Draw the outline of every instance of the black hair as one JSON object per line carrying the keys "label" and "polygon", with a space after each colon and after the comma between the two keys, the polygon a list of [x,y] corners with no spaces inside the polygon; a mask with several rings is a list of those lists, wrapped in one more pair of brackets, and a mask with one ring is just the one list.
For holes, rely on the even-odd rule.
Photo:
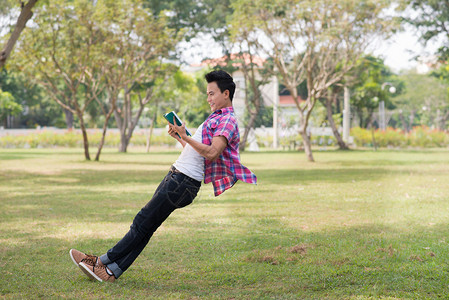
{"label": "black hair", "polygon": [[215,70],[205,75],[206,81],[209,82],[207,83],[216,82],[218,87],[222,93],[226,90],[229,90],[229,97],[231,101],[232,102],[236,87],[236,85],[233,80],[232,76],[230,75],[226,72],[222,70]]}

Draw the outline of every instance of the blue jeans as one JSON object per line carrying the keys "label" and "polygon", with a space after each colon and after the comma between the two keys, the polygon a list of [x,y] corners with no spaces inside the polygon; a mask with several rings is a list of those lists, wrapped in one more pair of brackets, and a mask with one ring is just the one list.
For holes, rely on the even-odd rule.
{"label": "blue jeans", "polygon": [[135,217],[128,233],[112,248],[105,254],[100,257],[101,261],[113,272],[116,278],[120,277],[122,273],[128,269],[148,243],[153,234],[157,229],[175,209],[184,207],[192,203],[200,188],[201,182],[191,178],[181,173],[173,167],[172,168],[157,188],[152,198],[140,211]]}

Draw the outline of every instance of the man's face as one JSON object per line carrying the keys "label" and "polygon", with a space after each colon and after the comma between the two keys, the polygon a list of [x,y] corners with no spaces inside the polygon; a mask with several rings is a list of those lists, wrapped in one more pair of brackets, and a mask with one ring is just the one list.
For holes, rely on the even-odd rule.
{"label": "man's face", "polygon": [[226,90],[222,93],[219,88],[216,82],[210,82],[207,86],[207,100],[210,106],[212,112],[217,110],[222,109],[231,105],[231,102],[229,98],[229,90]]}

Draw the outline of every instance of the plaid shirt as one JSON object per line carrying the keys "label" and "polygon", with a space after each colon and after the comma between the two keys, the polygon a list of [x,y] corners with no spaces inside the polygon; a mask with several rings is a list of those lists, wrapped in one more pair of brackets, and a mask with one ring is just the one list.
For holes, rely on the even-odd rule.
{"label": "plaid shirt", "polygon": [[240,161],[239,148],[240,136],[237,121],[234,115],[234,111],[232,107],[229,107],[215,111],[207,118],[203,125],[202,136],[202,141],[204,144],[211,145],[213,136],[224,136],[228,142],[227,146],[216,161],[205,160],[205,166],[204,183],[212,182],[215,196],[222,194],[226,190],[230,188],[239,180],[249,183],[256,184],[257,180],[256,176],[247,168],[242,165]]}

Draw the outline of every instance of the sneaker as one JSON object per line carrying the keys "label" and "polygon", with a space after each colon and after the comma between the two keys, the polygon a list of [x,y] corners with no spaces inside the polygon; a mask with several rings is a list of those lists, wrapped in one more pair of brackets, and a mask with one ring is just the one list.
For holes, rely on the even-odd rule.
{"label": "sneaker", "polygon": [[93,255],[89,255],[81,252],[75,249],[71,249],[69,253],[71,258],[75,265],[79,267],[79,265],[82,261],[83,262],[89,265],[96,265],[99,261],[98,257]]}
{"label": "sneaker", "polygon": [[106,270],[106,266],[94,265],[94,266],[81,262],[79,265],[81,269],[89,278],[102,282],[104,281],[109,282],[114,282],[116,279],[114,275],[109,275],[107,271]]}

